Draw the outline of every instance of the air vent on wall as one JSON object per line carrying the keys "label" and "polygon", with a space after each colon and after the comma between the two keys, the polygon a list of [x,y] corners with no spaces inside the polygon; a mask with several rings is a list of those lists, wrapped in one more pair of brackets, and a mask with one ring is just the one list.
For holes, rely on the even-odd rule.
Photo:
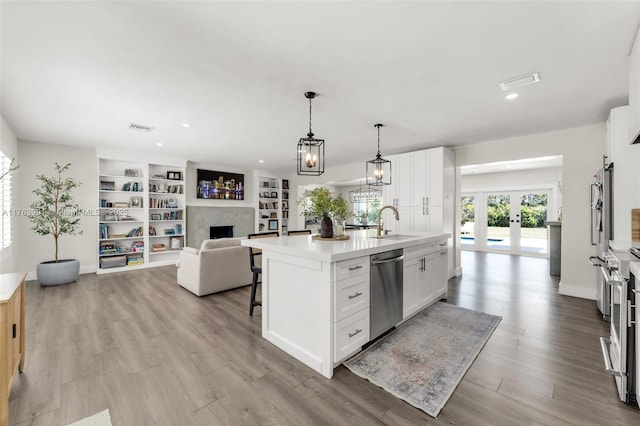
{"label": "air vent on wall", "polygon": [[499,83],[500,88],[504,91],[512,90],[516,88],[525,86],[530,85],[536,83],[540,81],[540,75],[536,72],[532,72],[534,73],[524,75],[504,81],[504,82]]}
{"label": "air vent on wall", "polygon": [[134,130],[145,132],[149,132],[154,129],[153,128],[153,127],[146,126],[139,124],[133,123],[129,123],[129,124],[128,128]]}

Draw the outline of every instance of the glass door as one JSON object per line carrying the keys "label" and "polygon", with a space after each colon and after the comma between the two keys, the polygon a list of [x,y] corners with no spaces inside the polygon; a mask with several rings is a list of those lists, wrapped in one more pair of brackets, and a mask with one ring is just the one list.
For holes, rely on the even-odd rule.
{"label": "glass door", "polygon": [[464,194],[461,197],[460,207],[461,211],[460,244],[463,249],[475,249],[479,248],[477,243],[476,234],[476,195]]}
{"label": "glass door", "polygon": [[510,192],[502,192],[500,193],[487,193],[485,206],[486,216],[486,236],[485,243],[488,251],[496,251],[517,252],[519,248],[520,218],[519,203],[513,203],[512,200],[517,200],[517,194]]}
{"label": "glass door", "polygon": [[549,236],[546,224],[550,191],[540,190],[534,191],[520,192],[520,214],[521,218],[520,225],[520,253],[530,255],[540,255],[544,256],[548,255]]}
{"label": "glass door", "polygon": [[534,191],[514,191],[486,194],[486,248],[490,251],[502,251],[517,254],[548,256],[548,231],[545,223],[547,219],[548,203],[551,191],[541,190]]}

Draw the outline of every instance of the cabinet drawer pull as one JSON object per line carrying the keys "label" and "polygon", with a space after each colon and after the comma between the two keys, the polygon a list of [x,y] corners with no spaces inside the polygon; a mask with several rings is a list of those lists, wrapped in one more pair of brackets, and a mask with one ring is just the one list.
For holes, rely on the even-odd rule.
{"label": "cabinet drawer pull", "polygon": [[12,326],[12,338],[14,338],[14,340],[17,336],[17,324],[14,323]]}
{"label": "cabinet drawer pull", "polygon": [[439,246],[442,247],[446,246],[448,244],[445,242],[441,243],[439,243]]}
{"label": "cabinet drawer pull", "polygon": [[356,265],[358,266],[349,267],[349,271],[351,271],[363,268],[363,265]]}
{"label": "cabinet drawer pull", "polygon": [[348,296],[349,299],[353,299],[362,295],[364,293],[358,292],[356,293]]}
{"label": "cabinet drawer pull", "polygon": [[360,329],[356,329],[356,331],[352,333],[350,333],[348,334],[349,338],[351,338],[360,333],[364,330]]}

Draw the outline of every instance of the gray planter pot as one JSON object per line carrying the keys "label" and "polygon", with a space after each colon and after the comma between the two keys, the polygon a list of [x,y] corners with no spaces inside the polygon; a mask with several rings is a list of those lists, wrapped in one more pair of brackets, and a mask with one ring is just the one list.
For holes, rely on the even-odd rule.
{"label": "gray planter pot", "polygon": [[37,267],[37,279],[42,286],[51,286],[71,283],[77,280],[79,273],[79,261],[76,259],[64,259],[57,262],[53,261],[42,262]]}

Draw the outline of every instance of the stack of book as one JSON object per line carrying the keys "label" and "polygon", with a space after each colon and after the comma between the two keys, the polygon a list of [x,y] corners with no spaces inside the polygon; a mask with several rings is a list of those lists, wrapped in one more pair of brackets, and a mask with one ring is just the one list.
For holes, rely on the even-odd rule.
{"label": "stack of book", "polygon": [[144,264],[143,254],[137,254],[135,255],[129,255],[127,261],[127,266],[139,265]]}
{"label": "stack of book", "polygon": [[160,243],[158,244],[153,244],[152,247],[152,252],[162,252],[166,251],[166,248],[164,244],[160,244]]}

